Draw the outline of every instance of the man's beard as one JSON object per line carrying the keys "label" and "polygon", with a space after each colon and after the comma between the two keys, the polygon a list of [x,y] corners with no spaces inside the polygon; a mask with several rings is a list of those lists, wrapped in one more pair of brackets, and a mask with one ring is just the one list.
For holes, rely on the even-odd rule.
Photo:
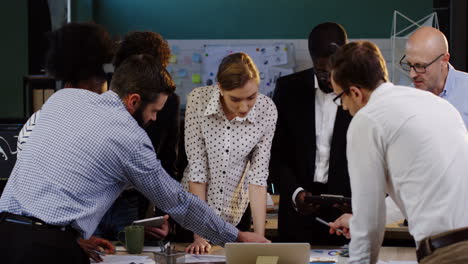
{"label": "man's beard", "polygon": [[332,88],[331,87],[328,83],[328,82],[321,81],[320,79],[317,79],[318,85],[321,90],[326,94],[333,92]]}
{"label": "man's beard", "polygon": [[144,107],[143,106],[139,106],[141,107],[138,107],[132,116],[136,120],[140,127],[144,129],[148,127],[150,125],[151,121],[146,122],[146,123],[144,122],[143,111]]}

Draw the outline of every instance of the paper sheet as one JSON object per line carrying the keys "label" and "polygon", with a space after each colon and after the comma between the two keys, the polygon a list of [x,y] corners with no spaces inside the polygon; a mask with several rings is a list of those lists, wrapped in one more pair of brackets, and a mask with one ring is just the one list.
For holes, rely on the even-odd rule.
{"label": "paper sheet", "polygon": [[[100,264],[127,264],[131,263],[140,264],[155,264],[155,262],[147,256],[143,256],[123,255],[105,255],[107,256],[102,256],[103,262],[100,262]],[[94,263],[96,262],[91,262]]]}
{"label": "paper sheet", "polygon": [[185,255],[185,263],[193,263],[204,262],[208,263],[213,262],[225,262],[226,260],[225,256],[221,255],[198,255],[189,254]]}
{"label": "paper sheet", "polygon": [[382,261],[378,261],[377,264],[417,264],[417,261],[387,261],[389,262]]}
{"label": "paper sheet", "polygon": [[[143,250],[141,251],[146,252],[161,252],[161,247],[153,246],[144,246]],[[121,246],[117,246],[115,250],[120,252],[125,251],[126,253],[126,251],[125,247]]]}
{"label": "paper sheet", "polygon": [[312,249],[310,252],[310,257],[309,261],[311,262],[318,261],[337,261],[338,263],[339,257],[339,252],[343,249]]}

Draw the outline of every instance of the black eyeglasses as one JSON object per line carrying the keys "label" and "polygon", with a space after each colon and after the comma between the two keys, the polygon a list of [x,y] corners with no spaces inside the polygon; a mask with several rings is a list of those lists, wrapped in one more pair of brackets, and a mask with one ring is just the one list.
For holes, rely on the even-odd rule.
{"label": "black eyeglasses", "polygon": [[342,92],[337,95],[337,96],[333,98],[333,102],[338,106],[342,106],[342,100],[341,98],[345,92],[346,91],[342,91]]}
{"label": "black eyeglasses", "polygon": [[439,59],[446,54],[442,54],[429,63],[425,65],[415,64],[414,65],[408,62],[403,62],[403,61],[406,56],[405,54],[401,59],[399,63],[402,69],[408,72],[412,71],[411,70],[412,67],[416,73],[426,73],[426,68],[433,64],[435,62]]}

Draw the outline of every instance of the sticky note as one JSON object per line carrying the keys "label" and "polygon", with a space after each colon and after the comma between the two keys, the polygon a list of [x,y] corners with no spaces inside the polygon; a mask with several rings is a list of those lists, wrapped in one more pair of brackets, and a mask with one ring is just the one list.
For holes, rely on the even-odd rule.
{"label": "sticky note", "polygon": [[201,63],[201,55],[198,53],[193,53],[192,56],[192,62],[195,63]]}
{"label": "sticky note", "polygon": [[256,264],[276,264],[278,261],[279,257],[277,256],[258,256],[257,255]]}
{"label": "sticky note", "polygon": [[199,74],[192,74],[192,83],[201,83],[201,75]]}
{"label": "sticky note", "polygon": [[177,72],[177,77],[179,77],[183,78],[187,76],[188,74],[187,70],[185,69],[179,69]]}
{"label": "sticky note", "polygon": [[191,65],[192,64],[192,60],[190,56],[184,56],[184,60],[183,61],[185,65]]}
{"label": "sticky note", "polygon": [[181,51],[180,50],[179,46],[175,45],[174,44],[171,48],[171,53],[176,54],[177,54]]}
{"label": "sticky note", "polygon": [[173,54],[172,54],[169,59],[169,63],[173,63],[173,64],[177,63],[177,55]]}
{"label": "sticky note", "polygon": [[182,85],[182,79],[180,78],[174,78],[174,82],[177,88],[178,86],[180,88]]}

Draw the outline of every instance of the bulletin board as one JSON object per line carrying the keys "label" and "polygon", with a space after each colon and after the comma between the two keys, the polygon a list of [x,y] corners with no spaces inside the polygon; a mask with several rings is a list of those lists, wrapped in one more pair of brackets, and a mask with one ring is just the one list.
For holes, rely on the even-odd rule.
{"label": "bulletin board", "polygon": [[261,93],[271,97],[276,84],[276,81],[279,77],[293,73],[295,64],[294,47],[293,43],[273,43],[269,44],[227,44],[205,45],[199,49],[185,49],[176,45],[171,45],[171,54],[170,63],[167,69],[174,81],[176,86],[176,93],[180,96],[181,102],[181,108],[185,108],[187,94],[197,87],[216,84],[216,76],[219,65],[224,57],[232,53],[243,52],[247,53],[253,60],[259,70],[260,78],[260,82],[259,89]]}
{"label": "bulletin board", "polygon": [[243,52],[248,54],[252,59],[258,68],[260,77],[260,82],[259,89],[261,93],[271,97],[276,84],[276,81],[279,77],[293,73],[293,68],[295,64],[293,54],[294,48],[292,44],[282,43],[273,43],[275,44],[263,45],[207,45],[204,50],[202,68],[202,80],[205,84],[210,85],[216,83],[216,78],[218,67],[224,57],[234,53]]}

